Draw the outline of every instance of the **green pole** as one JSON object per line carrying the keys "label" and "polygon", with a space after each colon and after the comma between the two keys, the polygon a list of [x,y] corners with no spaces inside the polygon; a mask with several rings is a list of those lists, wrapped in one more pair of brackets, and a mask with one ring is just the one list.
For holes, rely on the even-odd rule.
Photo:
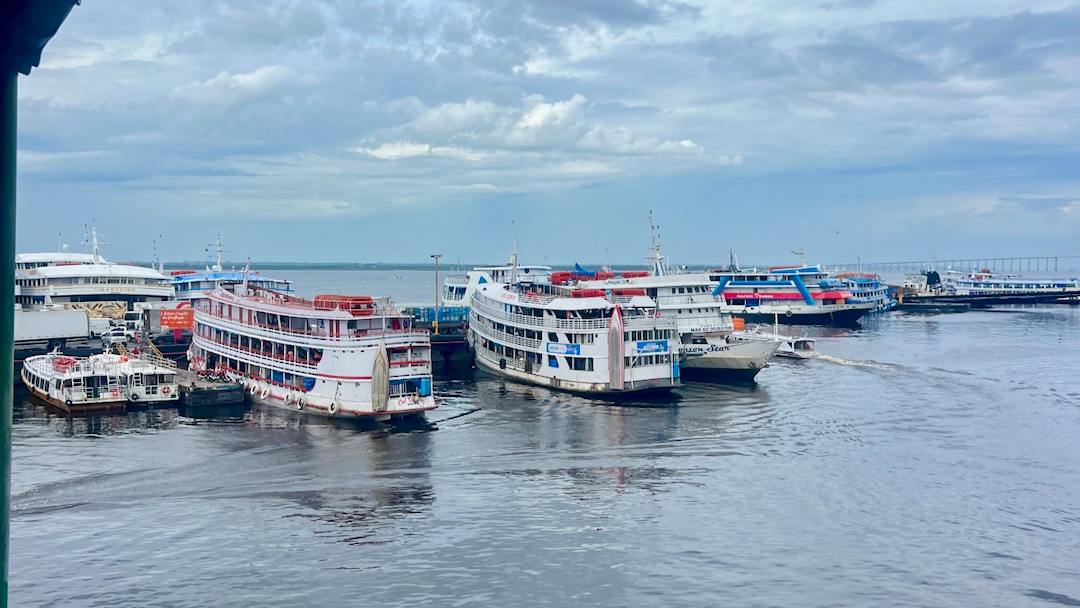
{"label": "green pole", "polygon": [[11,431],[12,427],[14,368],[14,269],[15,262],[16,178],[17,71],[0,72],[0,482],[4,486],[0,490],[0,608],[8,608],[8,572],[10,520]]}

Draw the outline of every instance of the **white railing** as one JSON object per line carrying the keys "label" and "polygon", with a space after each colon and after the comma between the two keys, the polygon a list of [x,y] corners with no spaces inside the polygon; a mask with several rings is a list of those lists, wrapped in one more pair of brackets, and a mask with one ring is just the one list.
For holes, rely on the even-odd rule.
{"label": "white railing", "polygon": [[297,346],[326,343],[337,345],[350,342],[359,343],[369,340],[385,340],[388,344],[396,338],[407,342],[421,340],[425,343],[429,342],[429,333],[425,330],[346,330],[341,336],[331,336],[325,331],[299,330],[288,330],[244,323],[208,312],[199,310],[195,314],[196,321],[221,329],[225,329],[240,334],[251,336],[284,339]]}
{"label": "white railing", "polygon": [[316,366],[307,366],[294,361],[292,362],[250,352],[225,345],[213,340],[209,340],[201,336],[196,336],[195,341],[196,345],[206,350],[213,351],[220,355],[251,363],[255,363],[278,370],[301,375],[310,375]]}
{"label": "white railing", "polygon": [[540,350],[541,340],[517,336],[498,331],[488,326],[477,317],[471,325],[472,329],[491,340],[494,340],[505,344],[509,344],[533,350]]}
{"label": "white railing", "polygon": [[[574,331],[586,331],[607,330],[610,320],[606,318],[598,319],[558,319],[545,316],[539,317],[504,311],[479,298],[473,298],[472,308],[486,316],[525,326]],[[676,329],[677,325],[674,318],[666,317],[657,318],[652,316],[623,316],[624,329]]]}

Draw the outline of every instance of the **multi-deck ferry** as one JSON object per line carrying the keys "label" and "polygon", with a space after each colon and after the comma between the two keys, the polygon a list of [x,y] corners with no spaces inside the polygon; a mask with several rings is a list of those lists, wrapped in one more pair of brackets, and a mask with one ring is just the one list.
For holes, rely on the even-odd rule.
{"label": "multi-deck ferry", "polygon": [[311,301],[271,290],[243,287],[235,294],[220,287],[195,304],[195,331],[189,357],[193,370],[213,371],[242,383],[255,402],[333,417],[373,417],[380,419],[424,412],[437,407],[432,393],[431,348],[428,332],[412,328],[412,319],[392,306],[388,299],[363,296],[319,295]]}
{"label": "multi-deck ferry", "polygon": [[893,309],[897,303],[891,292],[890,287],[883,281],[879,275],[864,273],[846,273],[837,275],[836,279],[843,282],[851,294],[851,301],[856,302],[864,302],[873,304],[874,306],[871,312],[883,312]]}
{"label": "multi-deck ferry", "polygon": [[56,406],[69,410],[85,410],[129,403],[156,403],[176,401],[179,397],[175,366],[164,360],[151,360],[125,355],[106,353],[79,358],[53,353],[26,358],[21,373],[22,381],[32,394]]}
{"label": "multi-deck ferry", "polygon": [[709,277],[716,285],[714,292],[722,296],[728,304],[734,307],[733,313],[749,322],[796,324],[851,325],[875,307],[874,303],[855,301],[847,286],[833,278],[818,266],[773,266],[765,271],[732,269],[708,272]]}
{"label": "multi-deck ferry", "polygon": [[516,380],[574,392],[612,394],[669,389],[680,384],[678,326],[673,318],[657,318],[655,301],[635,291],[590,289],[531,282],[499,283],[480,272],[474,276],[475,289],[472,293],[468,339],[474,353],[477,366],[492,373]]}
{"label": "multi-deck ferry", "polygon": [[[624,272],[608,278],[580,281],[576,284],[583,288],[618,290],[634,289],[654,300],[661,316],[675,319],[678,327],[680,359],[684,375],[688,378],[695,376],[713,380],[751,380],[762,370],[781,344],[779,340],[761,340],[736,331],[734,320],[724,300],[714,293],[715,286],[707,273],[671,273],[660,248],[659,234],[654,228],[649,254],[650,270]],[[562,272],[552,278],[557,282],[567,279]]]}
{"label": "multi-deck ferry", "polygon": [[1069,279],[1039,278],[1025,278],[1015,275],[999,275],[987,270],[975,272],[962,272],[949,270],[944,274],[943,281],[945,289],[958,296],[980,296],[1045,294],[1049,296],[1061,296],[1080,292],[1080,280],[1073,278]]}
{"label": "multi-deck ferry", "polygon": [[28,306],[41,305],[76,305],[87,307],[96,303],[119,302],[126,308],[133,309],[137,303],[147,306],[155,306],[173,298],[174,290],[167,278],[156,269],[110,262],[101,256],[96,228],[92,228],[90,236],[91,254],[62,252],[54,253],[24,253],[16,256],[16,280],[21,292],[16,303]]}

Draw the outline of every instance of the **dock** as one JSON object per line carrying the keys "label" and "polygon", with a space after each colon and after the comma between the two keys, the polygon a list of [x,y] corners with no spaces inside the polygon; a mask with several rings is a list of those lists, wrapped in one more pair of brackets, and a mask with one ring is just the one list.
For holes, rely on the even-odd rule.
{"label": "dock", "polygon": [[440,363],[444,366],[472,363],[468,349],[467,337],[469,307],[440,307],[426,306],[405,308],[405,312],[412,317],[414,326],[419,329],[425,329],[432,333],[430,337],[433,356],[433,364]]}
{"label": "dock", "polygon": [[230,382],[213,382],[198,378],[193,372],[186,370],[177,370],[177,380],[180,390],[180,404],[189,408],[215,408],[223,406],[245,405],[246,394],[241,385]]}

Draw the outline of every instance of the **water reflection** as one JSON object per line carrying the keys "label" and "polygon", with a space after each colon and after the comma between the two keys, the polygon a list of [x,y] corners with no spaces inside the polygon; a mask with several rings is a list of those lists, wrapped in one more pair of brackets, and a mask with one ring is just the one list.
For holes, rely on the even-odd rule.
{"label": "water reflection", "polygon": [[68,413],[23,391],[16,392],[13,420],[15,424],[26,424],[46,426],[54,430],[57,434],[67,437],[96,437],[151,430],[171,429],[179,425],[179,415],[176,407],[166,408],[141,407],[137,409],[129,408],[116,412]]}

